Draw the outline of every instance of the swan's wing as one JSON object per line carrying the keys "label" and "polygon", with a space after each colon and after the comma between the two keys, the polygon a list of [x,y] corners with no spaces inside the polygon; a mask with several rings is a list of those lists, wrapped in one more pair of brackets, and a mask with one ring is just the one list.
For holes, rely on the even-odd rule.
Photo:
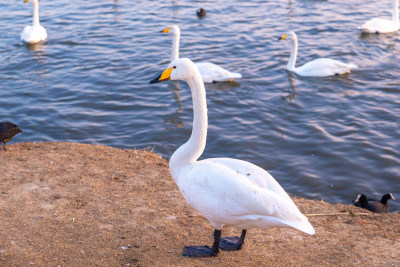
{"label": "swan's wing", "polygon": [[385,19],[377,18],[373,18],[373,19],[366,21],[360,28],[363,32],[370,33],[385,33],[397,31],[400,27],[393,22],[393,21]]}
{"label": "swan's wing", "polygon": [[226,81],[231,81],[242,77],[240,73],[234,73],[227,70],[215,64],[208,62],[198,62],[196,64],[205,83],[219,82]]}
{"label": "swan's wing", "polygon": [[272,190],[279,193],[283,197],[290,199],[290,198],[284,190],[276,180],[265,170],[256,165],[246,161],[236,159],[228,158],[208,158],[210,159],[201,160],[207,162],[211,162],[223,165],[242,175],[244,177],[253,183],[260,187]]}
{"label": "swan's wing", "polygon": [[296,68],[296,73],[302,76],[317,77],[322,77],[335,75],[340,74],[348,73],[352,69],[358,67],[354,64],[347,64],[339,61],[327,58],[319,58],[308,62],[300,67]]}
{"label": "swan's wing", "polygon": [[221,164],[211,161],[201,161],[192,165],[185,173],[184,184],[178,185],[187,202],[211,221],[215,225],[222,225],[227,224],[247,229],[255,227],[268,228],[275,226],[282,226],[287,225],[312,234],[314,233],[304,225],[309,225],[307,218],[301,213],[293,202],[284,191],[275,191],[270,188],[262,188],[250,180],[245,176],[223,164]]}
{"label": "swan's wing", "polygon": [[32,33],[32,28],[34,27],[27,25],[29,26],[25,26],[21,34],[21,40],[25,41],[29,39],[28,38],[31,31]]}

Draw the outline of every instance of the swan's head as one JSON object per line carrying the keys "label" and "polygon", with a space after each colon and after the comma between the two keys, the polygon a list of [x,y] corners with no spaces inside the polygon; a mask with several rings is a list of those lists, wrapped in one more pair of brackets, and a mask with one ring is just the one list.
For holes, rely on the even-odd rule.
{"label": "swan's head", "polygon": [[297,36],[295,32],[291,31],[291,32],[288,33],[290,34],[286,34],[279,38],[278,40],[287,40],[285,39],[297,40]]}
{"label": "swan's head", "polygon": [[[38,1],[40,0],[31,0],[31,2],[36,3],[40,2]],[[30,0],[24,0],[24,3],[29,3]]]}
{"label": "swan's head", "polygon": [[170,26],[161,31],[163,33],[171,33],[175,35],[176,35],[180,34],[180,29],[177,25],[174,25]]}
{"label": "swan's head", "polygon": [[166,70],[163,73],[152,80],[148,83],[155,83],[162,82],[170,80],[183,80],[187,81],[188,79],[192,78],[197,69],[197,67],[190,59],[186,58],[180,58],[170,63]]}

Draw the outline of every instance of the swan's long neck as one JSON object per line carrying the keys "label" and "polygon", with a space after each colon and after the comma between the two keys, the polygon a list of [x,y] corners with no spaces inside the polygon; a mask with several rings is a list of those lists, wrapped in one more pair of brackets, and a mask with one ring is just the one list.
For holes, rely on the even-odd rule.
{"label": "swan's long neck", "polygon": [[392,20],[396,25],[400,25],[399,20],[399,0],[393,0],[393,7],[392,16]]}
{"label": "swan's long neck", "polygon": [[179,58],[179,48],[180,36],[180,32],[178,31],[174,33],[173,43],[172,47],[172,51],[171,62]]}
{"label": "swan's long neck", "polygon": [[293,36],[292,39],[292,44],[291,53],[288,64],[287,63],[287,68],[289,71],[293,71],[295,68],[295,66],[297,58],[298,46],[298,42],[297,37]]}
{"label": "swan's long neck", "polygon": [[208,124],[207,113],[206,94],[203,81],[196,66],[195,75],[190,79],[186,81],[191,89],[193,104],[193,113],[194,111],[192,133],[190,139],[175,151],[170,160],[170,170],[172,177],[176,180],[179,176],[178,174],[182,167],[188,166],[196,161],[200,157],[204,150],[206,145],[207,130]]}
{"label": "swan's long neck", "polygon": [[40,26],[39,17],[39,2],[36,0],[34,0],[33,3],[33,26]]}

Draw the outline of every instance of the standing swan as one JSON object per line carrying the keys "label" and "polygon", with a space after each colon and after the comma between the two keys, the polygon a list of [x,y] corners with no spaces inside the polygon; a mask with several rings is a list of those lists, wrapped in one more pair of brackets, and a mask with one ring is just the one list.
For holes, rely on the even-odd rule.
{"label": "standing swan", "polygon": [[[220,82],[231,81],[242,78],[242,75],[239,73],[233,73],[215,64],[208,62],[198,62],[196,64],[199,70],[203,80],[206,83]],[[172,33],[174,36],[172,48],[172,53],[171,62],[179,58],[179,50],[180,34],[180,30],[177,25],[173,25],[167,28],[162,31],[164,33]]]}
{"label": "standing swan", "polygon": [[378,18],[374,18],[364,23],[360,28],[364,33],[387,33],[394,32],[398,31],[400,27],[399,18],[399,0],[393,0],[392,20]]}
{"label": "standing swan", "polygon": [[[31,26],[25,26],[25,27],[21,35],[21,40],[27,43],[28,44],[33,44],[38,42],[43,41],[47,38],[47,33],[44,27],[40,25],[39,18],[39,0],[32,0],[33,6],[33,25]],[[28,3],[29,1],[30,0],[26,0],[23,2]]]}
{"label": "standing swan", "polygon": [[[351,69],[358,67],[354,64],[348,64],[335,60],[327,58],[319,58],[311,61],[299,67],[295,67],[296,62],[297,58],[298,46],[298,41],[297,36],[293,30],[290,34],[293,44],[291,53],[289,61],[287,65],[287,70],[295,73],[300,76],[309,77],[324,77],[342,74],[349,73]],[[285,40],[289,35],[285,35],[278,39],[281,40]]]}
{"label": "standing swan", "polygon": [[[187,203],[206,217],[215,229],[214,236],[214,242],[211,248],[207,246],[197,246],[185,247],[182,255],[192,257],[209,257],[216,256],[219,252],[219,248],[226,250],[238,250],[242,248],[247,229],[256,228],[269,229],[275,227],[292,227],[311,235],[315,233],[314,229],[307,219],[298,209],[291,199],[279,184],[268,172],[257,166],[245,161],[228,158],[211,158],[198,161],[205,148],[208,123],[207,115],[206,94],[204,84],[197,66],[190,60],[186,58],[174,60],[161,75],[149,83],[155,83],[170,80],[183,80],[187,82],[191,90],[192,95],[194,116],[192,133],[190,139],[176,150],[171,157],[169,166],[171,174]],[[221,230],[225,224],[243,229],[240,238],[236,237],[221,238]]]}

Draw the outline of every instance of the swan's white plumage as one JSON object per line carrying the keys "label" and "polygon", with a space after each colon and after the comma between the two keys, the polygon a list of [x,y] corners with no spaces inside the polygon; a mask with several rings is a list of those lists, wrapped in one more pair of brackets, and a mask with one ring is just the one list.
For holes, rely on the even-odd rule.
{"label": "swan's white plumage", "polygon": [[[40,25],[39,18],[39,1],[37,0],[32,0],[33,6],[33,22],[31,27],[31,25],[25,26],[22,33],[21,34],[21,40],[29,44],[32,44],[37,43],[43,41],[47,39],[47,33],[44,27]],[[29,1],[24,1],[27,2]]]}
{"label": "swan's white plumage", "polygon": [[[268,229],[274,227],[292,227],[309,234],[316,233],[308,220],[297,208],[291,199],[279,184],[268,172],[253,164],[245,161],[228,158],[213,158],[197,161],[205,148],[208,122],[205,89],[197,66],[187,58],[174,60],[168,67],[171,80],[185,80],[191,89],[192,94],[194,115],[192,135],[189,140],[175,151],[170,160],[170,172],[184,198],[191,206],[202,214],[210,221],[214,228],[219,230],[225,225],[230,225],[244,229],[259,228]],[[164,74],[160,77],[166,78]]]}
{"label": "swan's white plumage", "polygon": [[38,42],[46,40],[47,36],[47,32],[46,32],[45,28],[40,25],[38,26],[32,26],[28,25],[27,27],[26,25],[21,35],[21,40],[29,44],[33,44]]}
{"label": "swan's white plumage", "polygon": [[378,18],[374,18],[365,22],[360,28],[362,32],[369,33],[389,33],[398,31],[400,27],[399,18],[399,14],[398,10],[399,6],[399,0],[393,0],[392,16],[392,20]]}
{"label": "swan's white plumage", "polygon": [[217,82],[234,81],[235,79],[239,79],[243,76],[239,73],[234,73],[227,70],[213,63],[209,62],[198,62],[194,64],[196,64],[199,70],[203,80],[203,82],[208,83]]}
{"label": "swan's white plumage", "polygon": [[[357,65],[350,63],[344,63],[340,61],[327,58],[320,58],[310,61],[299,67],[295,66],[297,58],[298,48],[298,41],[297,36],[294,32],[290,32],[290,38],[292,41],[292,49],[289,61],[287,65],[287,69],[295,73],[300,76],[309,77],[324,77],[343,74],[350,73],[351,69],[357,68]],[[286,35],[280,39],[285,39],[287,35]]]}
{"label": "swan's white plumage", "polygon": [[344,63],[340,61],[328,58],[320,58],[310,61],[299,67],[295,68],[294,72],[301,76],[308,76],[323,77],[336,75],[341,74],[350,73],[351,69],[357,68],[357,65],[350,63]]}
{"label": "swan's white plumage", "polygon": [[[220,82],[232,81],[242,78],[242,74],[238,73],[231,72],[213,63],[209,62],[199,62],[194,64],[196,64],[199,70],[203,80],[203,82],[207,83]],[[168,33],[172,33],[174,37],[172,47],[172,51],[171,62],[179,58],[179,52],[180,32],[180,28],[176,25],[172,25],[164,30],[163,32]]]}

